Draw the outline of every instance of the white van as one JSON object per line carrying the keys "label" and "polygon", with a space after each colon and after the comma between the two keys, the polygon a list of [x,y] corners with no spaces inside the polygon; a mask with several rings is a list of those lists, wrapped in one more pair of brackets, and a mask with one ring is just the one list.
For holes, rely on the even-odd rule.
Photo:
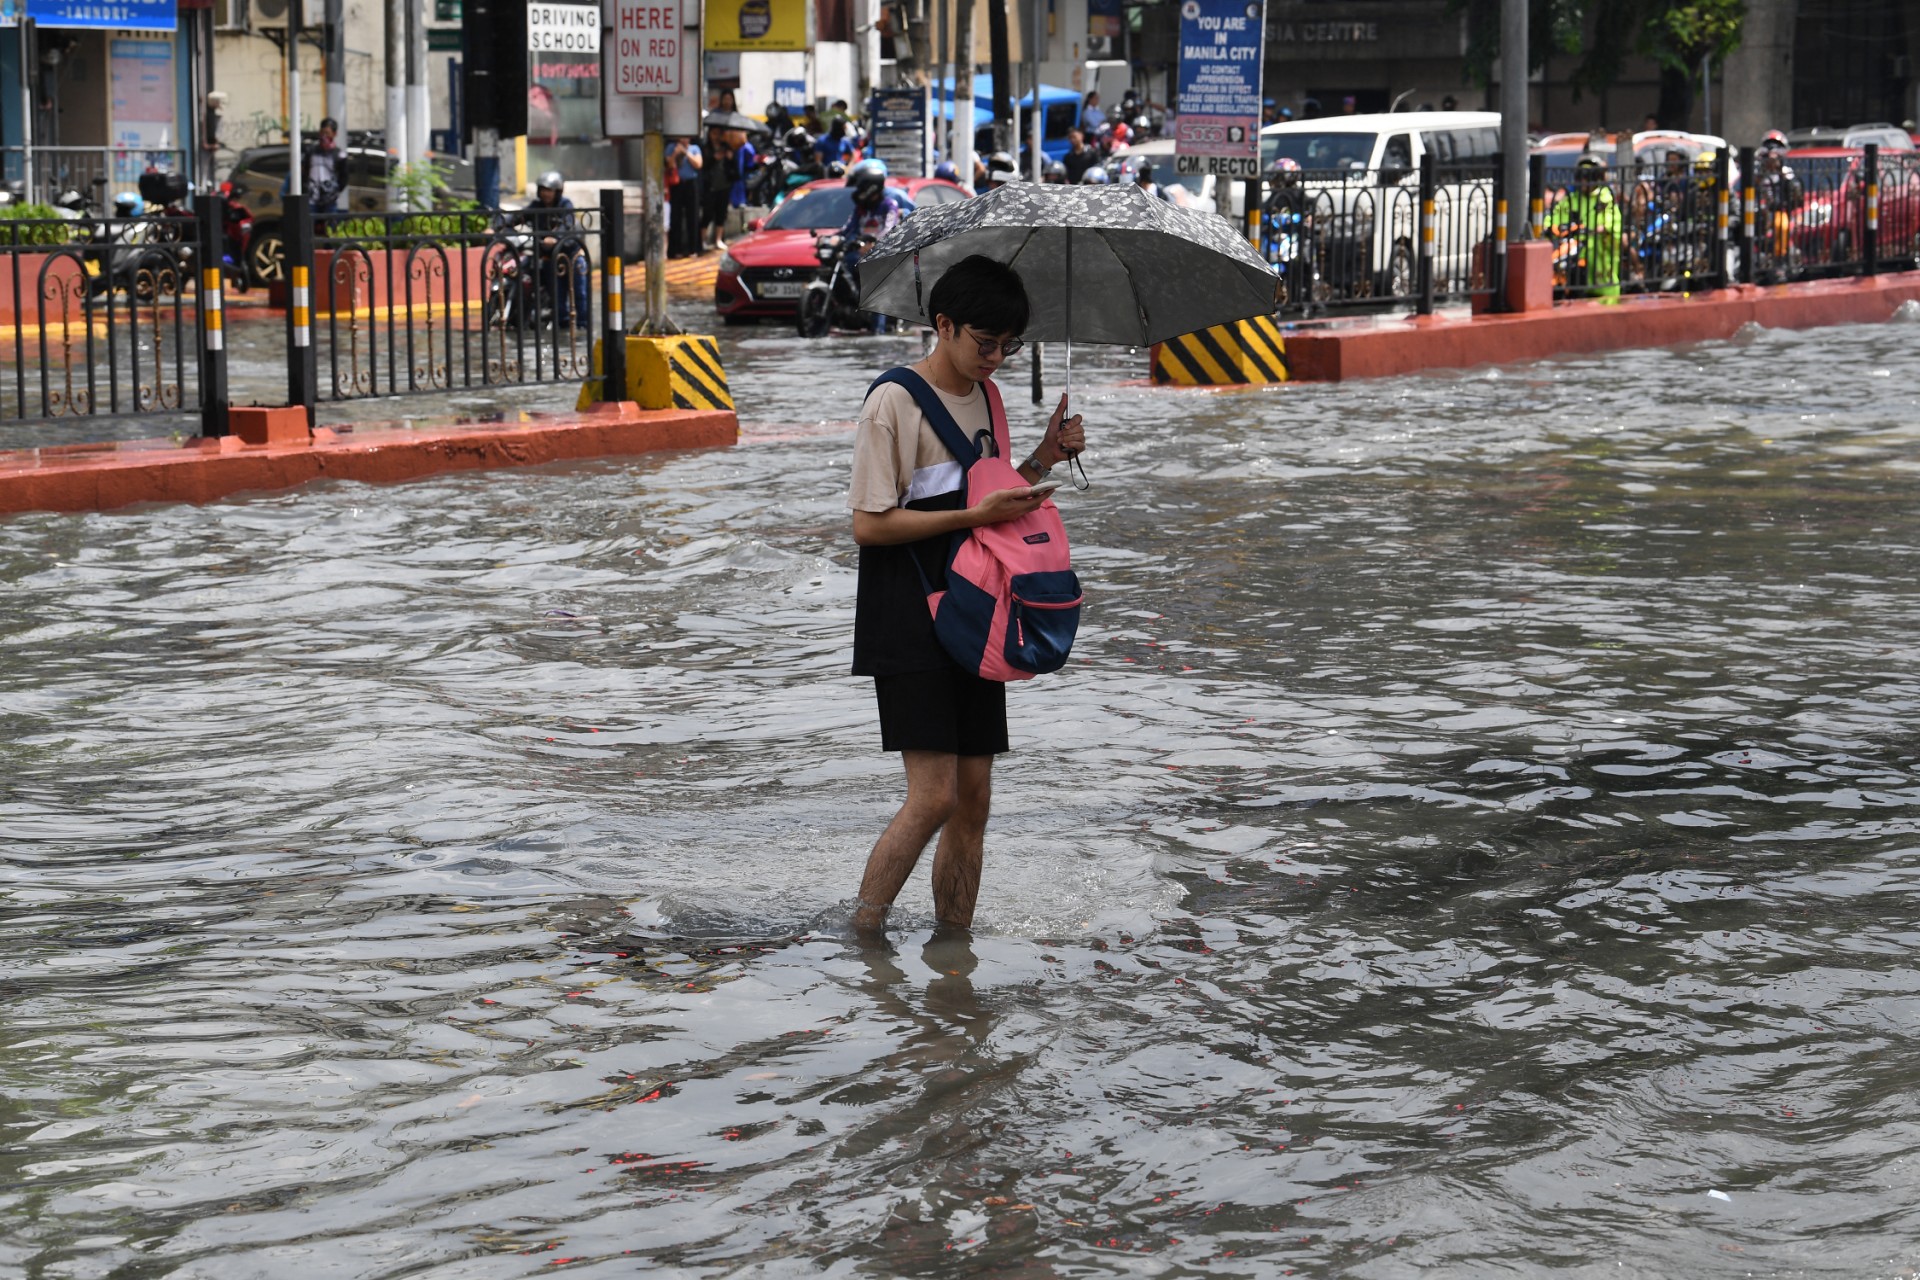
{"label": "white van", "polygon": [[1435,157],[1435,281],[1440,291],[1467,287],[1475,246],[1490,236],[1493,225],[1492,166],[1500,145],[1500,116],[1490,111],[1368,113],[1283,122],[1261,130],[1261,162],[1271,196],[1275,162],[1284,157],[1299,165],[1312,216],[1312,237],[1321,282],[1337,297],[1405,297],[1414,293],[1418,250],[1419,168],[1423,155]]}

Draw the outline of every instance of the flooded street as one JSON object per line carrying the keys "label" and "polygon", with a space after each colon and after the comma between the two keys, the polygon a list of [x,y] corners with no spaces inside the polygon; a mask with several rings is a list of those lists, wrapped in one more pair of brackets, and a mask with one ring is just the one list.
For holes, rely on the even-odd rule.
{"label": "flooded street", "polygon": [[[739,448],[445,476],[388,488],[334,482],[207,505],[0,520],[0,1274],[34,1277],[1012,1276],[1578,1276],[1910,1278],[1920,1273],[1920,924],[1920,412],[1913,322],[1403,379],[1220,393],[1143,386],[1144,354],[1076,351],[1093,488],[1059,495],[1089,604],[1069,669],[1014,688],[974,939],[934,936],[925,861],[896,909],[892,951],[856,947],[845,926],[862,861],[901,796],[898,760],[881,755],[870,683],[848,677],[855,573],[844,500],[859,391],[916,340],[794,342],[783,327],[721,332],[744,429]],[[1003,375],[1018,450],[1036,438],[1024,354]]]}

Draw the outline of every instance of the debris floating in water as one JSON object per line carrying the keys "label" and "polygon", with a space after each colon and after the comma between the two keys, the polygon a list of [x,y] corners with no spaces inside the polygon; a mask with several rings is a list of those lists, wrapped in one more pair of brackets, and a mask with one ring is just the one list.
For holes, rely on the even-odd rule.
{"label": "debris floating in water", "polygon": [[1731,1202],[1731,1196],[1719,1189],[1712,1189],[1707,1192],[1708,1197],[1724,1201]]}

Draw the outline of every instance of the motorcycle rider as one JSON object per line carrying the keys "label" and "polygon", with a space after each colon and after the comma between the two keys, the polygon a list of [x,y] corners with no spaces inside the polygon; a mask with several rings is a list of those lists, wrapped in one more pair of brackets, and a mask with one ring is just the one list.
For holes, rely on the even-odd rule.
{"label": "motorcycle rider", "polygon": [[1606,181],[1607,167],[1599,157],[1584,154],[1575,164],[1573,188],[1557,202],[1548,217],[1547,233],[1554,239],[1576,239],[1579,252],[1577,262],[1567,270],[1566,284],[1596,297],[1615,298],[1619,296],[1623,219],[1621,209]]}
{"label": "motorcycle rider", "polygon": [[[1290,157],[1277,157],[1268,170],[1269,194],[1264,206],[1268,240],[1268,258],[1277,262],[1286,279],[1286,296],[1290,301],[1306,297],[1302,277],[1312,269],[1307,242],[1309,199],[1302,182],[1301,165]],[[1290,255],[1280,256],[1282,241],[1289,243]]]}
{"label": "motorcycle rider", "polygon": [[1057,160],[1046,163],[1043,173],[1043,181],[1048,184],[1065,184],[1067,180],[1067,169],[1062,161]]}
{"label": "motorcycle rider", "polygon": [[1791,214],[1804,203],[1804,187],[1785,158],[1789,145],[1786,135],[1773,129],[1764,136],[1756,155],[1756,242],[1763,256],[1778,264],[1791,258]]}
{"label": "motorcycle rider", "polygon": [[987,164],[986,190],[992,190],[1019,179],[1019,173],[1011,153],[1004,151],[996,151],[991,156]]}
{"label": "motorcycle rider", "polygon": [[[537,239],[540,287],[554,301],[555,328],[566,329],[576,314],[583,323],[588,315],[588,265],[572,201],[564,195],[564,177],[557,169],[543,173],[537,181],[535,201],[511,217],[514,224],[530,226]],[[556,287],[559,271],[565,269],[572,287],[563,290]]]}
{"label": "motorcycle rider", "polygon": [[[843,263],[857,293],[860,259],[868,246],[903,220],[912,209],[888,188],[886,163],[876,158],[862,161],[854,166],[847,179],[847,186],[852,190],[852,211],[840,233],[843,245]],[[876,330],[885,323],[885,318],[877,315],[873,319]]]}

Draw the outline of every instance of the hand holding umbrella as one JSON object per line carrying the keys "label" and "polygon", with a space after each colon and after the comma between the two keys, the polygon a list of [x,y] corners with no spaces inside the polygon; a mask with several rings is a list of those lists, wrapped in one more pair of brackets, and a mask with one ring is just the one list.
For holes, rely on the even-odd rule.
{"label": "hand holding umbrella", "polygon": [[[1027,340],[1067,342],[1067,385],[1070,393],[1072,341],[1077,340],[1139,347],[1234,320],[1273,313],[1276,281],[1273,269],[1223,218],[1172,206],[1133,185],[1114,187],[1011,183],[971,199],[918,211],[878,240],[861,265],[861,304],[865,309],[922,324],[932,323],[925,310],[930,285],[950,266],[977,252],[1008,264],[1021,276],[1032,308]],[[1065,396],[1054,420],[1065,418]]]}

